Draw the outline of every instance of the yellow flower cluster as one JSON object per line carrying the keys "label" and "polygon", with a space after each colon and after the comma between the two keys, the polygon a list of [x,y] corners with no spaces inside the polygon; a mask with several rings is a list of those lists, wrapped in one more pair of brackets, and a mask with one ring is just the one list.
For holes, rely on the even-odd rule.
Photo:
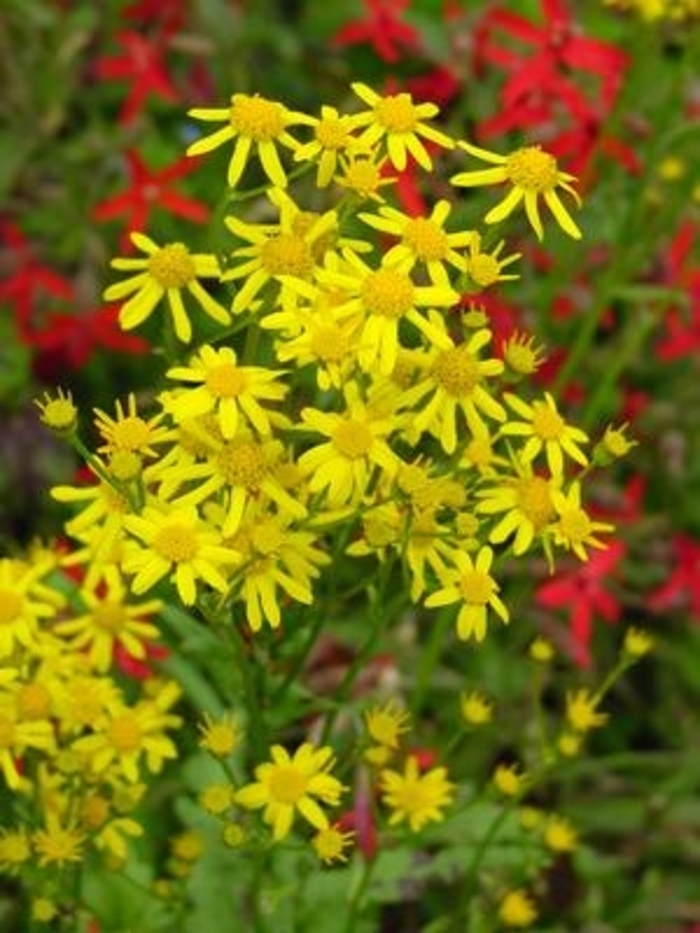
{"label": "yellow flower cluster", "polygon": [[[114,260],[129,277],[108,287],[106,299],[121,301],[121,327],[137,327],[166,300],[175,337],[184,342],[199,337],[199,321],[185,307],[186,300],[204,311],[208,335],[192,353],[172,359],[164,374],[167,386],[148,400],[148,414],[140,412],[132,395],[112,413],[96,412],[95,428],[103,443],[87,458],[96,480],[91,486],[55,488],[52,495],[79,508],[65,528],[79,545],[71,560],[84,564],[89,585],[98,585],[113,566],[128,577],[133,594],[144,595],[167,581],[187,607],[212,590],[234,618],[257,632],[264,624],[276,629],[295,604],[310,605],[333,543],[345,535],[348,555],[400,563],[408,576],[411,601],[433,607],[455,605],[458,638],[483,640],[490,610],[505,623],[510,613],[500,594],[498,567],[505,558],[542,548],[551,566],[557,549],[584,559],[612,527],[591,517],[583,501],[583,481],[595,464],[585,432],[567,422],[551,394],[508,391],[541,363],[541,352],[526,335],[516,334],[498,356],[487,317],[467,301],[495,283],[512,277],[521,254],[504,252],[506,240],[463,224],[460,188],[483,184],[505,186],[504,199],[483,219],[486,226],[503,222],[521,202],[538,237],[543,233],[539,205],[545,203],[566,233],[580,235],[557,191],[575,195],[572,176],[560,171],[553,157],[535,146],[501,157],[452,138],[432,124],[438,107],[414,101],[409,93],[383,96],[356,82],[357,108],[346,114],[325,105],[318,116],[300,113],[258,95],[234,94],[228,107],[192,110],[191,117],[225,125],[189,146],[195,156],[232,142],[227,183],[264,179],[258,192],[234,193],[225,222],[228,238],[216,256],[198,253],[179,242],[160,245],[141,231],[132,236],[144,256]],[[422,215],[408,214],[389,202],[399,175],[411,161],[425,171],[446,151],[482,157],[497,167],[454,175],[454,198],[441,197]],[[44,419],[54,411],[46,400]]]}
{"label": "yellow flower cluster", "polygon": [[96,852],[119,862],[126,858],[129,840],[144,831],[132,814],[143,794],[147,777],[160,771],[165,762],[176,757],[176,747],[168,733],[180,725],[180,717],[171,710],[180,698],[180,689],[174,682],[155,676],[127,681],[118,675],[114,657],[119,651],[140,662],[159,632],[151,620],[161,607],[159,600],[136,601],[115,565],[105,568],[100,585],[73,582],[59,567],[59,554],[39,547],[25,557],[0,558],[0,783],[5,789],[6,805],[0,823],[0,871],[17,873],[29,866],[46,870],[45,880],[49,890],[56,870]]}

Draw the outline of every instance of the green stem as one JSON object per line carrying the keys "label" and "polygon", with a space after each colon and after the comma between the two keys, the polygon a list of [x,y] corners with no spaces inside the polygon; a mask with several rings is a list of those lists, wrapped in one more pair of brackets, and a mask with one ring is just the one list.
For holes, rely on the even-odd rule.
{"label": "green stem", "polygon": [[376,863],[376,859],[363,860],[363,866],[361,874],[354,890],[350,901],[348,913],[344,929],[344,933],[353,933],[358,919],[361,908],[364,895],[369,885]]}

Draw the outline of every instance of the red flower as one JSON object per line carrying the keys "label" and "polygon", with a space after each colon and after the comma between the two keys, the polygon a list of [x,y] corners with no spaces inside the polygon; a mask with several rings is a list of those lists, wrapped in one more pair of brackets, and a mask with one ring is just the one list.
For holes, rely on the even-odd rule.
{"label": "red flower", "polygon": [[172,84],[162,59],[165,52],[162,41],[163,37],[153,35],[145,37],[135,32],[126,30],[118,33],[115,38],[124,50],[120,55],[99,57],[95,64],[95,71],[98,78],[109,80],[126,81],[130,82],[130,88],[119,114],[119,123],[130,123],[142,110],[147,98],[151,94],[165,101],[173,102],[179,99],[178,93]]}
{"label": "red flower", "polygon": [[694,354],[700,350],[700,267],[692,262],[693,251],[700,232],[698,225],[688,218],[679,227],[674,235],[664,260],[659,280],[661,284],[684,290],[688,297],[688,308],[680,308],[675,306],[668,309],[664,319],[667,337],[660,342],[657,348],[659,358],[667,361]]}
{"label": "red flower", "polygon": [[[543,23],[538,25],[519,14],[502,7],[494,7],[485,14],[477,30],[475,45],[475,69],[478,75],[485,65],[495,65],[508,74],[501,90],[501,106],[496,116],[481,123],[477,129],[478,136],[484,139],[514,130],[540,128],[541,141],[556,157],[571,156],[575,163],[569,168],[577,174],[582,172],[598,142],[599,126],[616,98],[627,60],[623,52],[615,46],[584,36],[563,0],[541,0]],[[598,80],[598,87],[586,93],[576,80],[578,71],[592,73]],[[613,153],[629,162],[629,153],[612,146]],[[504,33],[508,40],[504,44],[494,39],[497,33]],[[566,127],[566,121],[573,124],[573,128]]]}
{"label": "red flower", "polygon": [[683,533],[678,533],[673,539],[674,565],[668,578],[663,584],[649,595],[647,604],[652,611],[659,612],[669,609],[689,607],[691,615],[700,622],[700,542]]}
{"label": "red flower", "polygon": [[375,824],[371,794],[368,785],[366,771],[361,771],[358,777],[352,809],[343,813],[337,823],[343,831],[353,830],[356,835],[357,848],[367,861],[373,860],[377,854],[378,844],[378,836]]}
{"label": "red flower", "polygon": [[536,602],[549,609],[563,609],[568,613],[569,635],[565,646],[574,662],[584,668],[591,666],[591,644],[594,619],[599,616],[609,623],[617,622],[622,610],[617,600],[606,586],[626,553],[625,545],[619,541],[612,541],[607,549],[592,553],[588,561],[572,571],[559,573],[539,587],[536,593]]}
{"label": "red flower", "polygon": [[141,231],[147,228],[151,210],[159,207],[198,223],[206,221],[210,213],[209,207],[174,190],[171,183],[191,173],[197,166],[198,159],[183,157],[164,168],[153,171],[145,163],[136,151],[131,149],[124,152],[129,176],[129,186],[126,190],[99,203],[93,210],[93,215],[97,221],[105,221],[121,215],[126,215],[123,249],[131,249],[131,242],[128,236],[128,231]]}
{"label": "red flower", "polygon": [[399,60],[401,46],[411,50],[420,47],[420,35],[414,27],[402,21],[402,14],[409,5],[410,0],[364,0],[366,17],[348,22],[333,36],[332,43],[337,46],[345,46],[363,43],[370,44],[381,59],[387,62],[395,62]]}

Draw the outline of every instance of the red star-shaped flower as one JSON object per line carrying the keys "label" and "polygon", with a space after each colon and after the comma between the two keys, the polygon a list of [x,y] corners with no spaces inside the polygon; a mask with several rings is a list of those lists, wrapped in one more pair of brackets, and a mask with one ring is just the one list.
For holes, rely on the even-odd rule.
{"label": "red star-shaped flower", "polygon": [[163,60],[166,51],[164,35],[160,34],[145,36],[133,31],[125,30],[116,34],[116,40],[123,50],[120,55],[99,57],[94,65],[97,78],[107,80],[126,81],[130,83],[129,91],[120,111],[119,122],[125,124],[131,122],[142,110],[147,99],[151,94],[165,101],[173,102],[179,100],[179,95],[172,83]]}

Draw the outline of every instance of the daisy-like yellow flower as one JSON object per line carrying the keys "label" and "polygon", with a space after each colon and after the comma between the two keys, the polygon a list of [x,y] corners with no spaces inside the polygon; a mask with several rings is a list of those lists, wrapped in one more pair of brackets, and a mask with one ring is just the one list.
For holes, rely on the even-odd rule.
{"label": "daisy-like yellow flower", "polygon": [[211,412],[215,413],[224,439],[229,440],[235,436],[241,424],[250,426],[262,436],[270,435],[275,414],[263,407],[263,403],[282,400],[288,389],[277,382],[284,374],[261,367],[238,365],[236,352],[232,348],[203,345],[190,361],[189,366],[175,366],[168,370],[167,377],[194,386],[166,393],[162,399],[164,409],[180,424]]}
{"label": "daisy-like yellow flower", "polygon": [[172,739],[165,733],[169,730],[174,730],[182,725],[182,718],[170,711],[180,697],[182,691],[174,681],[164,681],[153,695],[130,706],[118,702],[108,709],[99,719],[92,723],[93,733],[77,738],[73,743],[73,750],[83,756],[89,772],[94,775],[118,776],[133,784],[139,781],[144,763],[149,773],[160,773],[165,761],[175,759],[177,755],[177,749]]}
{"label": "daisy-like yellow flower", "polygon": [[505,927],[523,929],[531,926],[537,918],[538,914],[534,901],[528,893],[522,889],[517,889],[507,893],[498,906],[498,919]]}
{"label": "daisy-like yellow flower", "polygon": [[74,403],[70,392],[65,393],[59,386],[56,395],[45,393],[43,399],[36,399],[35,403],[40,410],[40,421],[48,428],[55,433],[62,436],[71,434],[76,430],[78,419],[78,410]]}
{"label": "daisy-like yellow flower", "polygon": [[318,386],[324,391],[334,388],[339,390],[348,381],[357,365],[357,357],[360,345],[361,321],[343,316],[325,294],[321,291],[318,303],[311,308],[298,307],[291,311],[274,313],[265,317],[263,324],[265,328],[286,329],[287,333],[275,342],[275,355],[282,365],[293,360],[296,369],[312,364]]}
{"label": "daisy-like yellow flower", "polygon": [[37,569],[23,562],[3,557],[0,561],[0,659],[6,659],[11,656],[17,648],[31,649],[35,644],[42,620],[51,618],[56,614],[57,606],[54,602],[48,601],[39,586]]}
{"label": "daisy-like yellow flower", "polygon": [[643,630],[637,628],[631,627],[625,633],[623,645],[623,651],[629,657],[635,659],[639,659],[654,649],[654,639],[650,634]]}
{"label": "daisy-like yellow flower", "polygon": [[316,186],[323,189],[331,184],[338,167],[339,155],[356,144],[353,134],[356,124],[355,115],[340,114],[334,106],[322,105],[320,117],[312,118],[313,139],[309,142],[298,145],[293,156],[296,162],[313,162],[317,163]]}
{"label": "daisy-like yellow flower", "polygon": [[599,702],[599,698],[591,694],[588,689],[583,688],[575,691],[566,692],[566,718],[571,728],[580,733],[585,733],[593,729],[598,728],[605,724],[608,719],[608,714],[599,712],[597,708]]}
{"label": "daisy-like yellow flower", "polygon": [[421,774],[416,756],[408,756],[402,772],[384,768],[380,774],[380,785],[383,804],[392,811],[389,820],[389,825],[396,825],[406,820],[411,830],[418,833],[427,823],[442,821],[445,817],[443,810],[451,804],[456,786],[448,780],[448,773],[445,767],[434,768]]}
{"label": "daisy-like yellow flower", "polygon": [[481,500],[476,505],[476,513],[482,515],[497,515],[504,513],[489,533],[489,542],[500,545],[513,535],[512,546],[513,552],[517,557],[529,550],[537,539],[547,544],[546,535],[550,532],[552,523],[556,516],[553,498],[557,485],[551,477],[533,475],[530,470],[524,468],[518,476],[504,476],[499,484],[478,490],[475,495]]}
{"label": "daisy-like yellow flower", "polygon": [[199,728],[201,734],[199,742],[200,747],[217,757],[223,758],[231,754],[240,745],[242,738],[242,731],[238,720],[230,713],[226,713],[219,717],[213,717],[209,712],[204,712]]}
{"label": "daisy-like yellow flower", "polygon": [[301,413],[303,425],[329,439],[325,442],[316,445],[299,456],[298,464],[303,476],[307,477],[310,492],[325,492],[327,505],[332,508],[359,504],[377,467],[392,477],[400,462],[386,440],[396,426],[395,419],[383,415],[361,401],[351,382],[345,392],[346,408],[344,412],[325,412],[309,407],[303,409]]}
{"label": "daisy-like yellow flower", "polygon": [[546,664],[552,661],[554,657],[554,649],[551,643],[544,638],[537,636],[530,645],[528,651],[529,656],[534,660],[540,663]]}
{"label": "daisy-like yellow flower", "polygon": [[503,362],[495,358],[481,359],[480,352],[492,341],[491,331],[485,328],[478,330],[465,341],[458,344],[452,339],[443,320],[435,314],[430,321],[442,334],[440,340],[424,354],[421,373],[412,387],[401,395],[401,409],[411,409],[411,427],[417,432],[427,431],[438,439],[447,454],[455,453],[463,416],[472,435],[488,433],[485,417],[501,423],[506,417],[505,409],[488,390],[488,379],[501,373],[504,367]]}
{"label": "daisy-like yellow flower", "polygon": [[86,833],[70,824],[62,825],[58,815],[52,811],[48,811],[45,818],[44,829],[33,832],[32,839],[33,847],[37,855],[40,867],[55,866],[60,868],[69,863],[79,862],[83,857],[83,849],[86,839]]}
{"label": "daisy-like yellow flower", "polygon": [[415,104],[410,93],[404,92],[394,95],[381,96],[363,82],[355,82],[350,86],[360,99],[371,109],[356,115],[357,126],[365,127],[358,138],[358,145],[374,146],[380,141],[385,145],[389,160],[398,171],[405,169],[409,154],[426,171],[432,170],[432,161],[422,140],[426,140],[444,149],[452,149],[455,144],[450,137],[424,122],[436,116],[439,112],[437,105],[428,102]]}
{"label": "daisy-like yellow flower", "polygon": [[526,420],[520,421],[509,421],[500,429],[503,435],[527,438],[524,445],[518,453],[518,457],[522,463],[531,463],[541,451],[544,451],[551,474],[557,478],[564,474],[564,454],[582,466],[588,465],[588,458],[579,445],[588,443],[588,436],[580,429],[567,424],[558,411],[555,400],[549,392],[545,392],[543,398],[529,403],[512,393],[505,393],[505,399],[510,408]]}
{"label": "daisy-like yellow flower", "polygon": [[108,564],[98,587],[81,586],[79,596],[87,611],[72,618],[60,621],[55,625],[55,630],[59,635],[68,636],[71,649],[85,650],[95,670],[102,673],[107,672],[111,666],[115,649],[122,646],[133,657],[141,659],[146,657],[145,643],[155,641],[159,636],[160,632],[157,626],[148,621],[148,617],[156,615],[162,607],[160,600],[149,600],[139,604],[129,600],[129,591],[116,567]]}
{"label": "daisy-like yellow flower", "polygon": [[500,257],[506,242],[502,240],[490,251],[482,251],[481,236],[473,231],[468,247],[466,258],[464,262],[465,270],[473,287],[470,291],[481,291],[499,282],[515,280],[520,276],[503,271],[514,263],[521,257],[521,253],[515,253],[505,257]]}
{"label": "daisy-like yellow flower", "polygon": [[220,108],[194,108],[187,112],[189,116],[205,122],[224,123],[222,127],[192,143],[185,152],[190,157],[210,152],[230,140],[236,140],[228,166],[227,179],[229,186],[235,187],[240,181],[252,150],[256,151],[264,172],[272,183],[280,187],[287,187],[287,177],[278,152],[278,146],[294,150],[299,144],[288,131],[290,127],[301,124],[310,125],[314,123],[313,118],[305,114],[290,110],[281,103],[261,96],[238,93],[231,96],[229,106]]}
{"label": "daisy-like yellow flower", "polygon": [[[449,347],[449,340],[442,329],[432,322],[422,309],[447,308],[454,306],[460,297],[449,285],[416,285],[407,270],[406,263],[389,262],[384,258],[379,268],[371,268],[354,250],[343,250],[344,265],[340,268],[325,268],[319,271],[316,278],[321,288],[348,296],[337,303],[337,310],[345,316],[354,315],[362,320],[358,358],[361,367],[366,371],[377,369],[381,375],[389,375],[394,369],[401,346],[400,331],[403,322],[408,322],[431,343],[443,348]],[[313,299],[315,293],[309,292]]]}
{"label": "daisy-like yellow flower", "polygon": [[396,183],[396,178],[386,175],[384,169],[387,162],[385,158],[376,156],[370,150],[353,148],[345,156],[341,155],[339,162],[340,170],[336,172],[334,180],[338,185],[349,190],[358,200],[369,200],[380,203],[385,200],[381,192],[383,188]]}
{"label": "daisy-like yellow flower", "polygon": [[528,219],[538,238],[542,241],[544,233],[539,210],[539,199],[543,198],[562,230],[575,239],[581,239],[581,232],[564,205],[557,191],[558,187],[571,195],[578,206],[581,200],[571,183],[576,181],[575,177],[560,170],[555,158],[538,146],[530,146],[519,149],[506,156],[499,155],[465,142],[460,142],[459,146],[475,157],[479,158],[495,167],[458,173],[449,180],[456,186],[468,187],[506,183],[511,187],[504,198],[488,212],[484,219],[487,224],[498,223],[505,219],[523,202]]}
{"label": "daisy-like yellow flower", "polygon": [[153,458],[159,456],[156,446],[172,439],[172,430],[162,423],[166,413],[161,412],[147,420],[138,414],[136,399],[134,393],[129,393],[126,406],[119,399],[115,401],[116,416],[112,417],[100,409],[94,409],[96,427],[104,442],[98,449],[98,453],[111,454],[119,451],[133,452],[144,458]]}
{"label": "daisy-like yellow flower", "polygon": [[593,452],[593,460],[596,465],[604,467],[625,456],[638,442],[628,437],[627,432],[628,424],[624,423],[615,429],[612,425],[607,427],[603,437],[596,445]]}
{"label": "daisy-like yellow flower", "polygon": [[581,484],[575,480],[565,494],[560,488],[552,493],[552,500],[559,519],[552,525],[553,538],[556,544],[574,552],[580,560],[585,561],[589,558],[585,546],[603,549],[607,546],[596,535],[601,532],[606,533],[613,531],[615,526],[610,523],[597,521],[590,518],[581,505]]}
{"label": "daisy-like yellow flower", "polygon": [[234,788],[229,784],[209,784],[203,788],[199,795],[198,802],[207,813],[215,816],[219,816],[223,814],[232,807],[234,800]]}
{"label": "daisy-like yellow flower", "polygon": [[4,873],[17,874],[25,863],[29,861],[31,857],[30,839],[27,830],[22,826],[12,828],[4,827],[0,828],[0,868]]}
{"label": "daisy-like yellow flower", "polygon": [[462,694],[460,698],[461,715],[467,724],[475,726],[483,725],[491,721],[493,717],[493,703],[489,700],[479,691],[470,691]]}
{"label": "daisy-like yellow flower", "polygon": [[120,326],[125,330],[135,329],[148,318],[164,297],[167,302],[176,336],[183,344],[192,340],[192,327],[183,298],[184,293],[190,294],[200,309],[216,322],[227,325],[230,321],[230,313],[204,289],[199,279],[219,278],[220,270],[216,257],[208,254],[192,254],[184,244],[176,242],[161,246],[143,233],[131,232],[131,240],[146,256],[113,259],[110,264],[114,269],[134,273],[122,281],[111,285],[103,292],[106,301],[126,301],[122,304],[119,316]]}
{"label": "daisy-like yellow flower", "polygon": [[0,701],[0,771],[4,776],[6,784],[11,790],[17,790],[21,785],[21,778],[17,766],[17,761],[27,749],[52,750],[55,744],[54,729],[48,719],[38,720],[22,720],[15,709]]}
{"label": "daisy-like yellow flower", "polygon": [[259,631],[265,621],[274,629],[281,624],[281,594],[305,605],[310,605],[313,600],[312,581],[320,575],[320,567],[330,562],[330,556],[316,546],[317,539],[313,532],[291,528],[289,518],[262,511],[250,513],[230,542],[241,554],[240,570],[230,583],[236,599],[244,602],[247,621],[253,632]]}
{"label": "daisy-like yellow flower", "polygon": [[129,839],[141,837],[145,831],[142,826],[132,818],[118,815],[114,799],[93,791],[87,793],[80,803],[79,813],[80,827],[86,829],[90,835],[91,842],[98,850],[107,852],[121,862],[127,858]]}
{"label": "daisy-like yellow flower", "polygon": [[492,781],[494,785],[500,793],[507,797],[513,797],[519,795],[526,785],[528,778],[527,774],[520,769],[518,765],[512,764],[499,764],[496,768],[492,776]]}
{"label": "daisy-like yellow flower", "polygon": [[503,346],[503,356],[507,369],[518,376],[529,375],[537,371],[543,361],[543,349],[537,344],[534,336],[516,331],[506,340]]}
{"label": "daisy-like yellow flower", "polygon": [[365,712],[365,724],[370,737],[376,742],[391,749],[399,748],[400,735],[410,730],[410,714],[399,706],[395,700],[390,700],[381,706],[375,706]]}
{"label": "daisy-like yellow flower", "polygon": [[325,864],[331,864],[335,862],[347,862],[346,850],[353,842],[355,835],[355,831],[344,831],[337,825],[331,825],[321,830],[312,837],[311,844],[318,858]]}
{"label": "daisy-like yellow flower", "polygon": [[146,506],[140,515],[129,515],[124,519],[126,530],[142,543],[129,548],[122,565],[125,573],[134,575],[131,585],[132,592],[137,595],[147,592],[166,576],[173,582],[183,603],[188,606],[196,603],[197,585],[200,581],[222,593],[228,591],[229,583],[221,568],[240,562],[240,554],[222,543],[221,535],[215,528],[201,519],[196,508],[171,505],[167,507]]}
{"label": "daisy-like yellow flower", "polygon": [[335,763],[332,749],[327,746],[316,748],[310,743],[304,743],[291,755],[282,745],[273,745],[270,751],[272,760],[257,766],[255,770],[256,781],[248,784],[237,791],[235,797],[236,803],[248,809],[263,809],[263,821],[272,827],[273,837],[276,841],[284,839],[290,833],[297,812],[317,830],[326,830],[330,824],[328,817],[320,804],[332,807],[337,806],[345,789],[341,782],[330,773]]}
{"label": "daisy-like yellow flower", "polygon": [[[279,222],[275,224],[249,224],[232,215],[225,219],[225,224],[234,235],[250,245],[236,247],[231,254],[232,262],[221,277],[223,281],[244,281],[234,298],[231,309],[235,315],[249,309],[257,297],[270,282],[283,283],[286,276],[310,281],[316,267],[322,262],[325,252],[336,240],[338,220],[335,210],[329,210],[322,214],[302,211],[284,190],[277,188],[268,192],[267,197],[279,210]],[[278,302],[285,305],[285,293],[283,284]]]}
{"label": "daisy-like yellow flower", "polygon": [[484,640],[487,628],[487,611],[490,606],[505,624],[509,622],[509,611],[498,595],[500,588],[497,582],[489,572],[493,562],[493,551],[489,546],[482,546],[474,559],[465,551],[456,551],[454,555],[455,566],[446,568],[441,575],[442,587],[427,596],[425,600],[426,607],[434,607],[462,603],[457,618],[457,635],[462,640],[475,639],[478,643]]}
{"label": "daisy-like yellow flower", "polygon": [[556,815],[552,815],[547,821],[543,830],[543,839],[547,848],[555,852],[561,853],[574,851],[578,843],[578,833],[567,818]]}
{"label": "daisy-like yellow flower", "polygon": [[439,287],[451,287],[447,266],[463,271],[465,263],[459,250],[470,245],[475,232],[467,230],[449,232],[444,228],[452,207],[448,201],[442,199],[436,203],[428,216],[409,216],[391,206],[381,206],[376,213],[359,213],[358,218],[374,229],[398,238],[399,242],[385,252],[384,259],[387,264],[397,263],[408,272],[417,264],[424,266],[431,282]]}

